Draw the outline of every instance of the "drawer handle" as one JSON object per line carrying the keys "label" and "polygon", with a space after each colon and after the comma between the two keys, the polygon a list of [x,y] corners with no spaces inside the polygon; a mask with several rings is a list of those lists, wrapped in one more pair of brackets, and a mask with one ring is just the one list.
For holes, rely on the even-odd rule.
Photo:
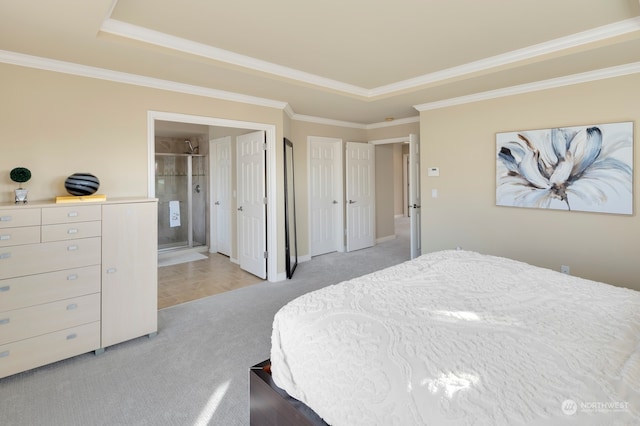
{"label": "drawer handle", "polygon": [[71,281],[76,280],[78,279],[78,275],[76,274],[71,274],[67,276],[67,280]]}
{"label": "drawer handle", "polygon": [[77,336],[77,334],[75,333],[73,333],[66,336],[67,341],[68,340],[71,340],[76,338]]}
{"label": "drawer handle", "polygon": [[8,350],[6,351],[0,352],[0,358],[5,358],[9,356],[10,355],[10,351]]}
{"label": "drawer handle", "polygon": [[67,250],[70,251],[74,251],[78,250],[78,246],[76,245],[71,245],[67,247]]}
{"label": "drawer handle", "polygon": [[9,234],[3,234],[1,235],[0,236],[0,240],[9,240],[11,239],[11,235]]}
{"label": "drawer handle", "polygon": [[111,274],[116,272],[118,270],[115,268],[108,268],[106,271],[107,274]]}
{"label": "drawer handle", "polygon": [[12,220],[12,216],[8,215],[10,216],[0,216],[0,221],[3,222],[8,222]]}
{"label": "drawer handle", "polygon": [[11,286],[9,285],[1,287],[0,288],[0,292],[6,292],[10,290]]}
{"label": "drawer handle", "polygon": [[5,325],[10,323],[10,318],[2,318],[4,319],[0,319],[0,325]]}
{"label": "drawer handle", "polygon": [[11,257],[11,252],[7,252],[5,253],[1,253],[0,255],[0,259],[7,259]]}
{"label": "drawer handle", "polygon": [[76,217],[78,216],[78,212],[76,211],[72,211],[68,213],[68,217]]}
{"label": "drawer handle", "polygon": [[77,303],[72,303],[68,305],[67,305],[66,309],[69,310],[73,310],[77,309],[78,306]]}
{"label": "drawer handle", "polygon": [[67,233],[70,234],[75,234],[79,231],[78,230],[77,228],[72,228],[68,229]]}

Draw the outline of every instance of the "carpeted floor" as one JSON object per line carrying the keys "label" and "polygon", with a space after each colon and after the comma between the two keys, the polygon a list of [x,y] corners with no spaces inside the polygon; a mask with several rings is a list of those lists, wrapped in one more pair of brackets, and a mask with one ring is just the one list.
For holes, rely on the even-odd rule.
{"label": "carpeted floor", "polygon": [[0,380],[0,424],[4,426],[65,425],[215,425],[228,426],[249,424],[248,368],[269,357],[271,324],[274,313],[290,300],[304,293],[401,262],[409,258],[409,245],[405,219],[400,219],[399,238],[381,243],[374,247],[350,253],[333,253],[317,257],[299,265],[292,279],[276,283],[265,282],[214,296],[159,310],[159,334],[153,340],[144,337],[110,347],[101,355],[86,354],[9,377]]}

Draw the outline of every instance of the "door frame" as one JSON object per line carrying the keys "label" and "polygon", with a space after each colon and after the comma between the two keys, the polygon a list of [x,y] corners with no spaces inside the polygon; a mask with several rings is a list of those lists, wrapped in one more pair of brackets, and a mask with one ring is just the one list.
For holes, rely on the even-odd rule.
{"label": "door frame", "polygon": [[[415,137],[420,137],[416,134],[409,134],[409,135],[402,137],[393,138],[376,140],[372,140],[367,143],[375,145],[392,144],[399,143],[405,144],[409,144],[411,139]],[[410,230],[411,235],[418,231],[412,226]],[[411,151],[409,157],[409,161],[411,164],[412,158]],[[409,184],[411,187],[411,179],[409,179]],[[405,192],[407,188],[403,188],[403,192]],[[410,209],[408,209],[410,215]],[[409,188],[409,193],[411,190]],[[418,237],[421,238],[421,236]]]}
{"label": "door frame", "polygon": [[265,138],[267,147],[266,154],[266,182],[267,204],[267,219],[266,227],[267,233],[267,250],[269,254],[267,261],[267,280],[271,282],[279,281],[278,270],[278,242],[281,237],[277,231],[277,184],[276,149],[276,125],[263,123],[241,121],[212,117],[157,111],[147,111],[148,153],[148,194],[149,198],[155,198],[155,120],[178,122],[220,127],[240,128],[259,131],[265,131]]}

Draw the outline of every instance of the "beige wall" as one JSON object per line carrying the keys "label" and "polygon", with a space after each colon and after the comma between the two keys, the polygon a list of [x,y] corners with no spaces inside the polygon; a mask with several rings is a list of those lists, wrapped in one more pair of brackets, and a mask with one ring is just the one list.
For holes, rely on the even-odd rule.
{"label": "beige wall", "polygon": [[[495,152],[495,132],[627,121],[635,121],[635,140],[639,135],[637,124],[640,119],[640,74],[628,76],[429,111],[421,112],[421,167],[440,166],[440,177],[429,177],[422,173],[422,245],[423,253],[460,246],[466,249],[509,257],[556,270],[562,265],[569,265],[574,275],[640,290],[640,261],[640,221],[637,215],[637,199],[634,204],[635,215],[630,216],[503,207],[495,206],[496,165]],[[636,170],[633,186],[637,188],[640,173]],[[634,154],[637,168],[640,152],[636,146]],[[439,197],[431,198],[432,189],[438,189]]]}
{"label": "beige wall", "polygon": [[31,170],[33,176],[28,185],[30,200],[46,200],[65,194],[64,179],[73,172],[84,171],[91,172],[101,179],[100,191],[110,197],[143,196],[147,195],[148,171],[147,111],[151,110],[275,124],[280,140],[282,136],[282,111],[273,109],[110,82],[8,65],[0,64],[0,78],[4,87],[0,109],[2,154],[0,160],[0,202],[11,202],[14,183],[8,178],[8,171],[15,166],[25,166]]}
{"label": "beige wall", "polygon": [[[15,185],[9,178],[9,170],[21,165],[32,170],[32,179],[27,184],[30,200],[50,200],[59,195],[65,195],[64,179],[73,172],[91,172],[101,180],[100,191],[109,197],[146,196],[148,185],[148,160],[147,115],[149,110],[253,122],[268,123],[276,126],[276,138],[281,141],[283,136],[283,110],[250,105],[75,76],[4,64],[0,64],[0,77],[3,87],[0,109],[0,202],[12,202]],[[283,198],[279,190],[277,204],[277,227],[283,230]],[[279,167],[277,187],[282,189],[282,150],[276,152]],[[284,272],[284,242],[279,240],[279,273]]]}
{"label": "beige wall", "polygon": [[[149,110],[252,122],[268,123],[276,125],[277,183],[278,235],[284,235],[282,158],[281,141],[285,134],[294,142],[299,243],[299,254],[308,256],[307,137],[312,136],[336,137],[346,141],[362,142],[400,137],[419,132],[419,122],[368,130],[303,122],[289,119],[281,110],[213,99],[10,65],[0,64],[0,79],[3,83],[3,98],[0,104],[0,126],[2,130],[0,164],[0,202],[12,202],[15,185],[8,177],[8,171],[17,166],[29,167],[33,175],[27,185],[30,200],[50,200],[59,195],[65,195],[64,182],[67,176],[75,172],[91,172],[100,178],[100,191],[109,197],[146,196],[148,187],[148,152],[147,115]],[[393,235],[392,220],[394,212],[386,212],[387,203],[380,203],[390,197],[395,198],[396,187],[378,196],[376,217],[386,223],[378,228],[377,239]],[[284,271],[284,242],[279,244],[279,273]]]}

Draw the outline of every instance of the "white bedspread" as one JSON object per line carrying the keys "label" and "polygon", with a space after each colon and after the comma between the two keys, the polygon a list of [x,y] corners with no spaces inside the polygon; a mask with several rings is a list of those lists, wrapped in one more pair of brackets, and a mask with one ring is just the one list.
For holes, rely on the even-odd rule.
{"label": "white bedspread", "polygon": [[274,318],[271,359],[274,383],[316,411],[331,426],[478,424],[482,425],[549,424],[640,424],[640,292],[577,278],[511,260],[463,251],[445,251],[425,255],[405,263],[301,296],[281,309]]}

